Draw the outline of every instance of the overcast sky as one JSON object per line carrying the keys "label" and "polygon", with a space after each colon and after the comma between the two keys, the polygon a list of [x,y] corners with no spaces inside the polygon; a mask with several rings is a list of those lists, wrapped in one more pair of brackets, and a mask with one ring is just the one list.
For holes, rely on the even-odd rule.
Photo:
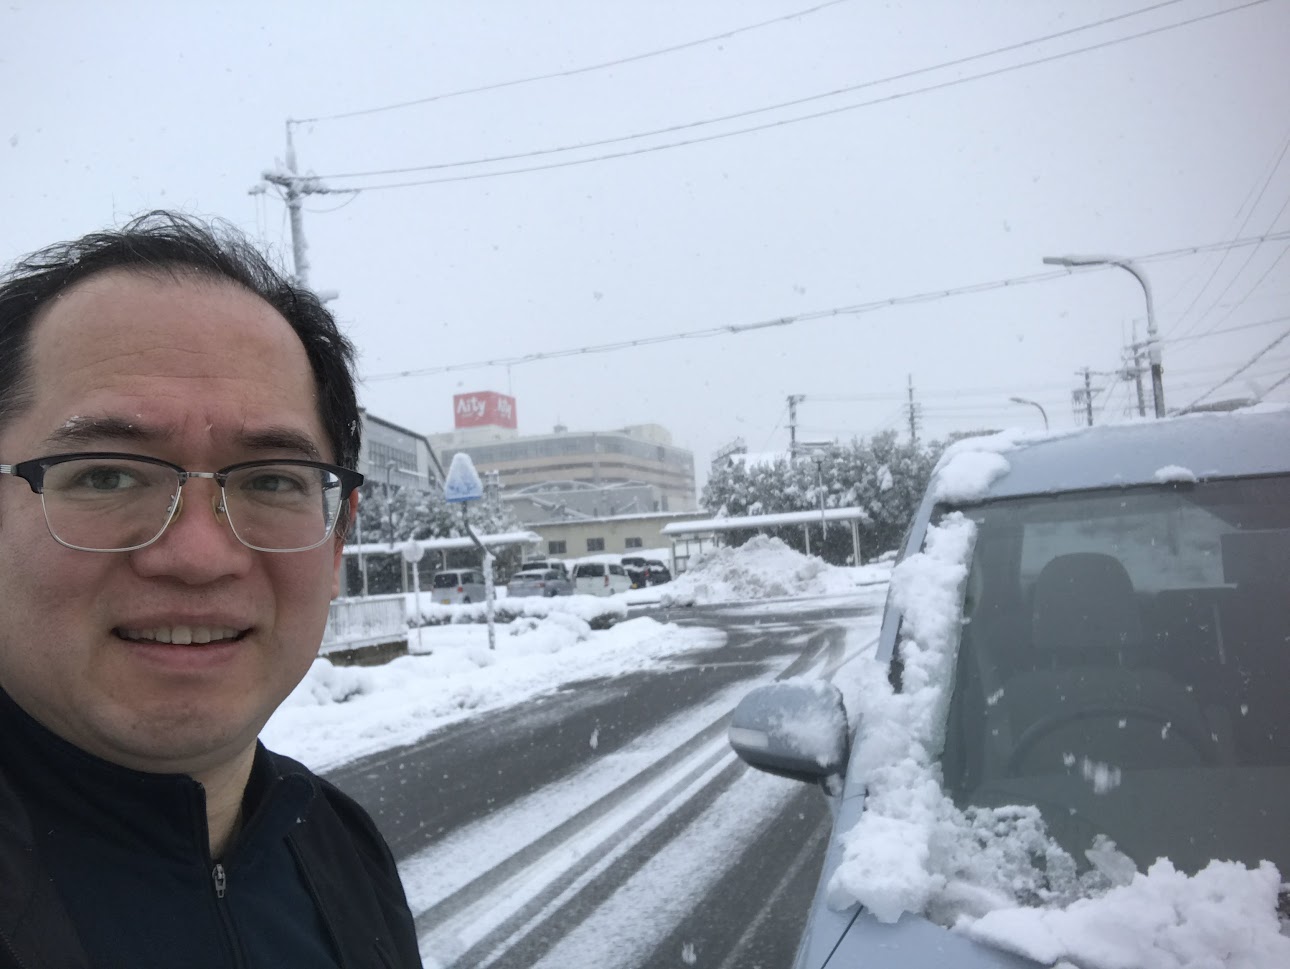
{"label": "overcast sky", "polygon": [[[1040,426],[1038,410],[1007,402],[1014,395],[1041,402],[1055,427],[1070,427],[1077,368],[1115,371],[1134,324],[1145,337],[1143,291],[1126,271],[1107,269],[902,305],[901,299],[1039,274],[1046,254],[1093,253],[1136,257],[1290,230],[1290,1],[889,2],[792,0],[303,3],[8,1],[0,13],[0,261],[159,206],[228,219],[290,261],[286,208],[275,194],[247,194],[285,155],[286,119],[317,119],[293,127],[300,168],[360,194],[310,197],[304,217],[313,287],[340,292],[332,305],[361,352],[362,402],[375,413],[428,434],[450,429],[452,393],[492,389],[516,395],[521,433],[659,422],[695,454],[701,477],[714,450],[739,435],[754,452],[787,446],[787,395],[802,394],[799,436],[817,440],[909,428],[902,407],[910,375],[927,437],[975,427]],[[1290,329],[1290,237],[1255,246],[1143,262],[1154,290],[1169,407],[1190,403]],[[386,375],[814,314],[893,300],[897,305],[740,333],[562,359],[391,378]],[[1262,393],[1290,370],[1290,338],[1211,398]],[[1135,399],[1130,383],[1094,375],[1097,419],[1120,419]],[[524,154],[520,160],[357,178],[331,176]],[[371,187],[556,164],[563,167],[400,188]],[[569,152],[533,152],[691,126]],[[449,97],[454,92],[550,74],[565,75]],[[425,103],[341,119],[328,116],[419,100]],[[1290,399],[1290,381],[1268,399]]]}

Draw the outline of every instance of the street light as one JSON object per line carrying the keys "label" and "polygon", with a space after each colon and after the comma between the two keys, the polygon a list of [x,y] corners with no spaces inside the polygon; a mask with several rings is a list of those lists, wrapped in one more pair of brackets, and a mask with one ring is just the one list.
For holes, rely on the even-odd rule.
{"label": "street light", "polygon": [[1035,401],[1014,396],[1008,399],[1014,403],[1033,406],[1039,410],[1043,419],[1045,430],[1049,431],[1049,422],[1045,410],[1042,405]]}
{"label": "street light", "polygon": [[1043,257],[1043,264],[1069,268],[1105,265],[1116,266],[1132,274],[1142,286],[1146,304],[1148,338],[1147,343],[1151,371],[1155,418],[1163,418],[1165,414],[1161,356],[1154,314],[1152,295],[1148,280],[1140,268],[1129,259],[1104,255],[1069,255],[1058,257]]}

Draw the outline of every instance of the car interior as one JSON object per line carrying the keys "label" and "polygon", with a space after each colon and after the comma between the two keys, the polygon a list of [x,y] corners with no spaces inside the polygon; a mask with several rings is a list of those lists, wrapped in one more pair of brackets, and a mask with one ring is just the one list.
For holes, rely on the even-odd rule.
{"label": "car interior", "polygon": [[[947,789],[959,804],[1039,803],[1052,832],[1079,861],[1094,834],[1106,834],[1144,868],[1160,854],[1201,864],[1212,857],[1237,857],[1257,864],[1270,841],[1282,844],[1280,865],[1290,859],[1284,835],[1268,836],[1268,824],[1281,824],[1290,790],[1290,719],[1280,700],[1290,669],[1290,486],[1278,478],[1006,500],[967,512],[979,525],[973,561],[965,589],[963,623],[942,766]],[[1236,830],[1235,815],[1247,820],[1245,835]]]}

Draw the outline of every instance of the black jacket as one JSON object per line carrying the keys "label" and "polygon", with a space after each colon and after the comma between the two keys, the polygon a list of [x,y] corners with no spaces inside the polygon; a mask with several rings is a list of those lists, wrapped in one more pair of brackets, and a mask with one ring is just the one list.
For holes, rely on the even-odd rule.
{"label": "black jacket", "polygon": [[0,969],[145,969],[149,967],[289,969],[339,966],[343,969],[410,969],[421,966],[413,922],[390,850],[366,813],[354,801],[298,763],[258,746],[243,806],[245,825],[223,859],[209,858],[203,787],[187,776],[141,774],[92,757],[45,730],[0,691]]}

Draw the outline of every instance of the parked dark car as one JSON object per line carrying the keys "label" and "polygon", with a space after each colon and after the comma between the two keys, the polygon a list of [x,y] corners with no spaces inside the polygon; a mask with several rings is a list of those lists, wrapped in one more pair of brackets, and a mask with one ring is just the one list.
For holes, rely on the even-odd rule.
{"label": "parked dark car", "polygon": [[[763,686],[745,698],[733,716],[729,737],[740,757],[757,768],[825,786],[835,818],[832,837],[795,966],[804,969],[1034,966],[996,934],[973,935],[971,924],[1002,908],[1013,926],[1042,906],[1059,909],[1139,880],[1161,857],[1189,876],[1221,858],[1255,869],[1265,860],[1290,872],[1290,552],[1290,410],[1260,410],[1113,426],[1028,441],[998,437],[956,444],[942,460],[916,515],[894,573],[877,649],[837,675],[856,709],[847,712],[839,688],[821,679]],[[1071,954],[1076,937],[1055,942],[1043,964],[1093,964]],[[902,900],[886,889],[893,883],[917,887]],[[1281,876],[1282,928],[1290,896]],[[997,866],[976,864],[998,850]]]}
{"label": "parked dark car", "polygon": [[624,556],[621,560],[623,567],[631,581],[631,588],[635,589],[664,584],[671,581],[672,577],[670,571],[664,563],[655,559],[649,559],[639,556]]}

